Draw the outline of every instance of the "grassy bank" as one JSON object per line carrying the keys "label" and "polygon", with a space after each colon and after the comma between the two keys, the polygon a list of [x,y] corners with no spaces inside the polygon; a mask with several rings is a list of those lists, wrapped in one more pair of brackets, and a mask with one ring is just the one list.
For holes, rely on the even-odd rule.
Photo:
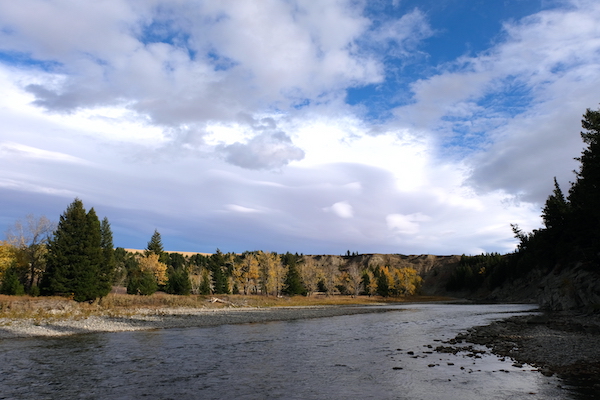
{"label": "grassy bank", "polygon": [[208,296],[191,295],[187,296],[179,296],[162,293],[156,293],[150,296],[141,296],[111,293],[107,296],[92,303],[80,303],[61,297],[46,297],[12,296],[0,295],[0,318],[7,319],[34,319],[38,320],[59,319],[80,319],[92,316],[119,316],[124,317],[141,313],[158,312],[162,309],[183,309],[187,308],[198,309],[213,309],[237,307],[251,307],[255,308],[276,307],[300,307],[330,305],[362,305],[405,302],[425,302],[449,300],[448,298],[425,296],[418,296],[385,298],[377,296],[370,297],[366,296],[353,297],[349,296],[328,296],[317,295],[309,297],[300,296],[286,297],[230,295]]}

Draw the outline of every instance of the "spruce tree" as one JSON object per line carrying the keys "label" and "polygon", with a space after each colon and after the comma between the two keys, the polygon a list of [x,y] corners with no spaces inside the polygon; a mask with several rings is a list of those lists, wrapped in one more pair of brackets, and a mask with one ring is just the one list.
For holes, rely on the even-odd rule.
{"label": "spruce tree", "polygon": [[128,277],[127,292],[128,294],[145,295],[150,295],[154,293],[158,290],[158,285],[156,279],[154,275],[151,271],[145,271],[141,270],[139,266],[129,271]]}
{"label": "spruce tree", "polygon": [[165,290],[167,293],[179,295],[190,295],[192,287],[188,272],[187,272],[186,268],[175,269],[170,267],[168,271],[168,281]]}
{"label": "spruce tree", "polygon": [[210,269],[212,273],[213,289],[212,288],[213,293],[218,294],[230,294],[229,282],[227,273],[226,268],[226,259],[223,253],[218,248],[215,253],[210,256]]}
{"label": "spruce tree", "polygon": [[212,291],[211,286],[210,274],[209,270],[205,269],[202,274],[202,280],[199,287],[199,294],[203,295],[207,295],[211,294]]}
{"label": "spruce tree", "polygon": [[148,243],[145,251],[145,255],[153,253],[159,255],[159,261],[165,264],[170,264],[169,254],[165,252],[163,247],[161,235],[156,228],[150,240]]}
{"label": "spruce tree", "polygon": [[100,246],[102,250],[102,263],[99,277],[103,288],[104,296],[110,292],[114,278],[116,266],[115,252],[113,242],[113,238],[110,224],[106,216],[102,221],[100,226],[101,240]]}
{"label": "spruce tree", "polygon": [[45,295],[56,295],[71,296],[77,301],[88,301],[93,300],[106,294],[106,288],[101,285],[100,272],[103,261],[101,245],[101,238],[100,223],[93,207],[87,214],[81,200],[76,198],[61,216],[56,232],[48,244],[47,265],[40,286],[41,293]]}
{"label": "spruce tree", "polygon": [[11,295],[25,295],[24,285],[20,282],[18,273],[15,265],[11,265],[4,273],[0,287],[0,294]]}
{"label": "spruce tree", "polygon": [[289,295],[294,295],[298,294],[305,295],[307,291],[302,282],[300,274],[298,269],[296,256],[293,255],[288,252],[287,254],[282,257],[284,262],[288,267],[285,279],[283,288],[282,293]]}

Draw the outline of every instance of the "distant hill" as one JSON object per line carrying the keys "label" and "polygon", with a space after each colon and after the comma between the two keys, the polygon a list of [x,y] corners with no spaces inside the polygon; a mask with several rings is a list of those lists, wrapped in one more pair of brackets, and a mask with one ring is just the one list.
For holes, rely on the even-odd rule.
{"label": "distant hill", "polygon": [[[192,252],[172,251],[164,251],[167,253],[177,253],[181,254],[185,256],[192,256],[198,254],[200,254],[204,256],[209,256],[213,254],[211,253]],[[129,252],[136,253],[143,253],[146,251],[144,250],[136,249],[132,249],[126,248],[125,250]]]}

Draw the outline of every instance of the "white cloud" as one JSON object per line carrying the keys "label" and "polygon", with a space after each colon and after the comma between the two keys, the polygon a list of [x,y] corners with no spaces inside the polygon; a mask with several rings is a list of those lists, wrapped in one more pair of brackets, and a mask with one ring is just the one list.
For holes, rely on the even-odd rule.
{"label": "white cloud", "polygon": [[340,202],[338,202],[334,203],[331,207],[328,207],[324,209],[326,211],[330,211],[337,215],[338,217],[343,218],[351,218],[354,216],[354,212],[353,208],[348,202],[344,201]]}
{"label": "white cloud", "polygon": [[234,204],[230,204],[226,206],[226,208],[232,211],[242,213],[261,213],[262,211],[252,208],[242,206]]}
{"label": "white cloud", "polygon": [[404,234],[409,234],[413,235],[418,233],[420,228],[419,222],[426,222],[431,220],[431,218],[421,213],[415,213],[409,215],[395,214],[391,214],[386,216],[386,220],[388,228],[399,233]]}
{"label": "white cloud", "polygon": [[45,150],[16,143],[8,142],[0,143],[0,157],[10,160],[12,158],[28,158],[75,164],[88,164],[88,162],[80,158],[71,156],[63,153]]}

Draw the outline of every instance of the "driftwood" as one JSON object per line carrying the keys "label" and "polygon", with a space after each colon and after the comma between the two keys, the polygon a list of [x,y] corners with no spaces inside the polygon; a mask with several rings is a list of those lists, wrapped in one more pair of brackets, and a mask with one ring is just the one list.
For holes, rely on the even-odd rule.
{"label": "driftwood", "polygon": [[221,299],[214,297],[212,297],[209,301],[212,303],[221,303],[226,304],[232,306],[237,306],[236,304],[226,300]]}

